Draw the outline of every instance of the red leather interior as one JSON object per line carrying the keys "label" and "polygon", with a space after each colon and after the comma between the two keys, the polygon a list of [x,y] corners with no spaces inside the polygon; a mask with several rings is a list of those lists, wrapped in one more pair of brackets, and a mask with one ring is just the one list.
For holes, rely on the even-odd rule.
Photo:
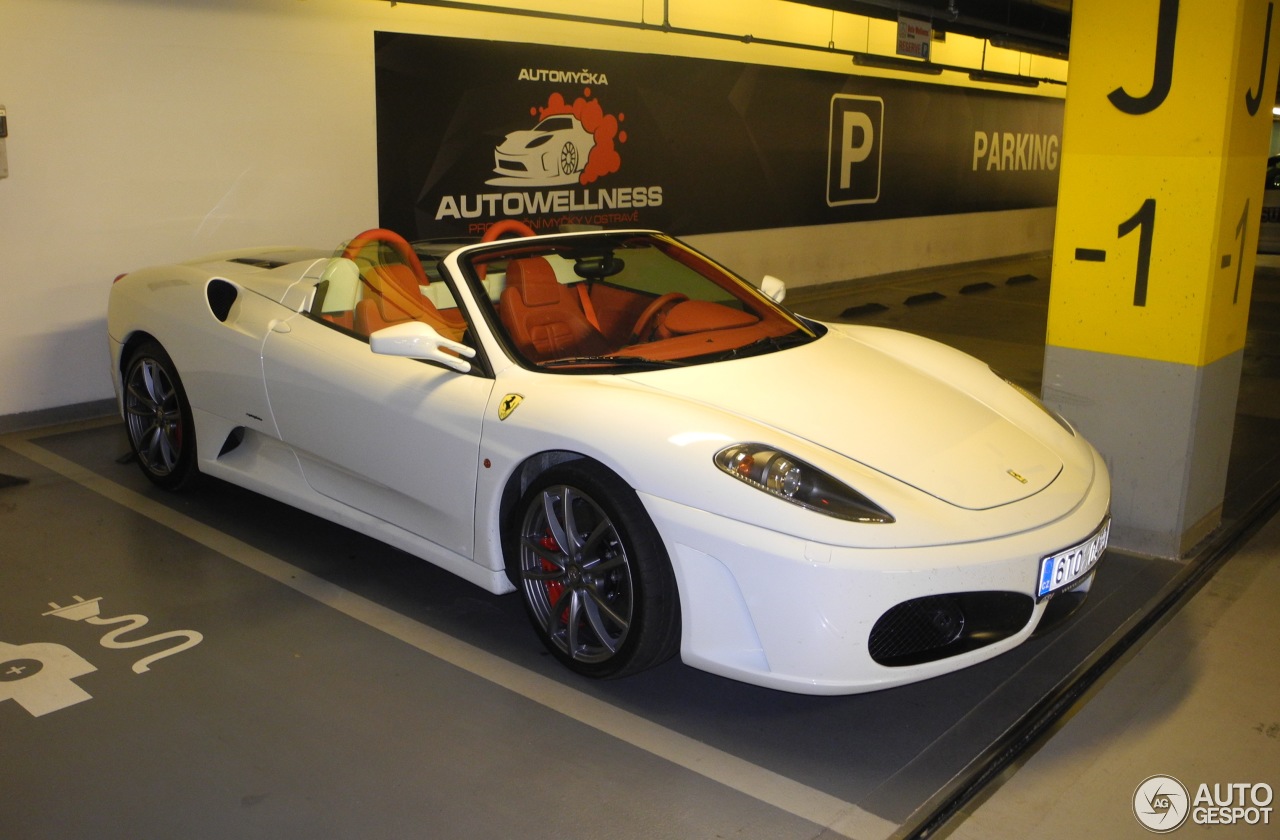
{"label": "red leather interior", "polygon": [[362,277],[369,287],[368,295],[357,303],[354,314],[354,328],[357,333],[367,336],[384,327],[412,320],[417,320],[429,324],[443,336],[452,340],[459,340],[465,330],[461,315],[455,310],[446,315],[421,293],[417,274],[412,267],[397,263],[371,265]]}
{"label": "red leather interior", "polygon": [[507,265],[506,284],[499,301],[499,315],[520,352],[532,361],[568,356],[597,355],[609,351],[608,342],[588,321],[574,292],[558,281],[549,263],[542,257],[531,257],[512,261]]}
{"label": "red leather interior", "polygon": [[724,329],[749,326],[760,320],[753,314],[714,302],[697,300],[687,300],[672,306],[661,327],[670,335],[682,335]]}

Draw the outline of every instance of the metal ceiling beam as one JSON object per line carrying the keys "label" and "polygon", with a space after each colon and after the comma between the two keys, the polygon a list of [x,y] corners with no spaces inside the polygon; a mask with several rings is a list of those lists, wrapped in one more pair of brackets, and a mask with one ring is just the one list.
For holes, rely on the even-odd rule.
{"label": "metal ceiling beam", "polygon": [[745,34],[736,34],[671,26],[664,6],[664,20],[660,25],[641,20],[631,21],[535,10],[519,7],[490,6],[461,0],[386,0],[394,6],[399,2],[465,11],[510,15],[552,20],[662,32],[666,33],[782,47],[850,56],[855,64],[870,65],[877,61],[884,67],[884,61],[899,62],[893,68],[935,74],[945,71],[968,73],[973,80],[1032,86],[1042,83],[1065,84],[1059,80],[1046,77],[1017,76],[1005,74],[1003,79],[988,74],[986,78],[976,78],[973,72],[985,73],[978,68],[940,64],[932,62],[871,55],[860,51],[820,45],[785,41]]}
{"label": "metal ceiling beam", "polygon": [[1069,47],[1070,23],[1070,0],[792,0],[802,5],[894,21],[900,14],[932,20],[936,30],[1009,43],[1015,49],[1065,58]]}

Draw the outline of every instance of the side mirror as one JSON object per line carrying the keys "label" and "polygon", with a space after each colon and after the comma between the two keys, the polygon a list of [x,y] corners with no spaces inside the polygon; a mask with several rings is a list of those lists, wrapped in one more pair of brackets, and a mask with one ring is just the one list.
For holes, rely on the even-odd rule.
{"label": "side mirror", "polygon": [[776,303],[780,303],[784,300],[786,293],[785,283],[778,278],[771,275],[765,275],[760,286],[762,292]]}
{"label": "side mirror", "polygon": [[[372,352],[383,355],[399,356],[436,362],[461,373],[468,373],[472,366],[466,359],[475,357],[475,350],[461,343],[444,338],[430,325],[417,321],[409,321],[381,329],[371,334],[370,345]],[[452,351],[456,356],[444,351]]]}

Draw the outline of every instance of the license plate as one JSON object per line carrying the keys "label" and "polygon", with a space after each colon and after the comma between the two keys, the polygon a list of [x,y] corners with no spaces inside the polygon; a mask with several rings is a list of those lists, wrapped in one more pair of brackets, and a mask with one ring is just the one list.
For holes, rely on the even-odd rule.
{"label": "license plate", "polygon": [[1106,548],[1109,539],[1110,519],[1108,518],[1090,538],[1075,546],[1043,558],[1040,565],[1036,600],[1041,600],[1081,579],[1091,571]]}

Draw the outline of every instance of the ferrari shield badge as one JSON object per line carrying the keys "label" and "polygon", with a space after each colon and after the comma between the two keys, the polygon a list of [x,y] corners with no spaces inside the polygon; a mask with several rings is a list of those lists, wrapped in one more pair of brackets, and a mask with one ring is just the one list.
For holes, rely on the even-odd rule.
{"label": "ferrari shield badge", "polygon": [[498,415],[500,420],[505,420],[510,416],[523,400],[522,395],[512,393],[503,397],[499,404],[499,408]]}

